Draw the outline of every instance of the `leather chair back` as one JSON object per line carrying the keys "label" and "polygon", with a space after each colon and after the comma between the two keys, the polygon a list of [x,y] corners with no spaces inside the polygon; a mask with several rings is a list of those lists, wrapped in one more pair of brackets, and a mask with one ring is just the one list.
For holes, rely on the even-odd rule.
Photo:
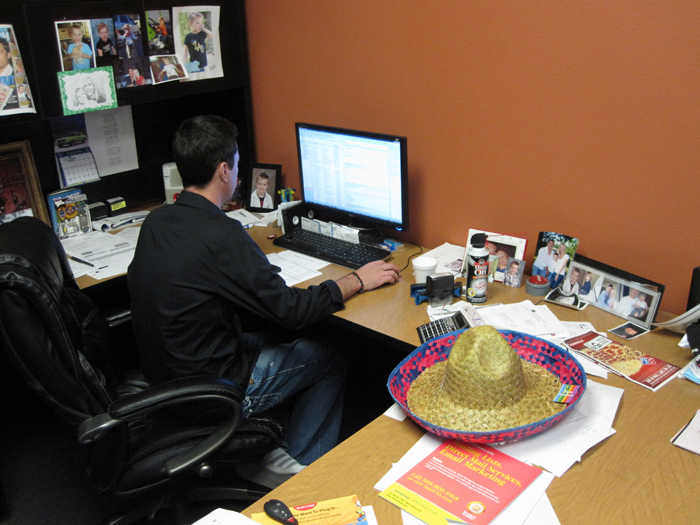
{"label": "leather chair back", "polygon": [[80,292],[74,279],[61,244],[51,228],[36,218],[23,217],[0,226],[0,339],[4,350],[20,371],[29,385],[64,419],[76,426],[89,417],[104,412],[112,398],[112,379],[104,374],[103,370],[110,370],[113,357],[104,321],[88,298]]}

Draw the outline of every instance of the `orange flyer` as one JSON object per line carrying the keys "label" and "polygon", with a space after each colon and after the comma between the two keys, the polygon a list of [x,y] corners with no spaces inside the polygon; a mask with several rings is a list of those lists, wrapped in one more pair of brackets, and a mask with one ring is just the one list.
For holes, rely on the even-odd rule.
{"label": "orange flyer", "polygon": [[[353,495],[324,501],[291,507],[290,511],[300,525],[367,525],[367,517],[356,495]],[[251,518],[262,525],[280,525],[280,523],[274,520],[264,513],[254,513]]]}
{"label": "orange flyer", "polygon": [[430,525],[447,525],[447,520],[479,525],[489,524],[511,503],[541,474],[541,470],[509,456],[489,446],[451,440],[443,443],[379,495],[385,499]]}

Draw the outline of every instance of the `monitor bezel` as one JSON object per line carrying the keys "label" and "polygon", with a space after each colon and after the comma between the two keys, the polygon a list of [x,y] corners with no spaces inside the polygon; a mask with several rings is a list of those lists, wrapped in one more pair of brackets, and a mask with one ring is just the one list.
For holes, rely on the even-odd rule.
{"label": "monitor bezel", "polygon": [[365,226],[378,226],[391,228],[398,231],[407,231],[409,227],[409,212],[408,208],[409,196],[407,157],[407,140],[406,136],[367,131],[301,122],[296,122],[295,127],[295,132],[297,147],[297,156],[302,197],[304,199],[304,176],[301,155],[300,132],[301,128],[312,130],[381,140],[383,141],[398,142],[400,146],[401,182],[401,223],[381,218],[374,217],[321,204],[304,201],[307,206],[329,214],[335,218],[339,218],[339,222],[346,221],[348,225]]}

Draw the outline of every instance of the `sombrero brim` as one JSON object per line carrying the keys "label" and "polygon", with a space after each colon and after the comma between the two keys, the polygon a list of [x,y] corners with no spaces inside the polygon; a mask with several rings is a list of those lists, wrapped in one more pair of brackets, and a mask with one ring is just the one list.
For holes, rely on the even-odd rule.
{"label": "sombrero brim", "polygon": [[409,408],[407,397],[412,384],[421,373],[436,364],[446,360],[456,339],[465,330],[460,330],[428,342],[418,348],[398,365],[390,375],[387,386],[393,398],[415,422],[430,432],[443,437],[470,442],[495,444],[517,440],[544,431],[563,419],[573,408],[586,390],[586,376],[579,362],[568,352],[542,339],[516,331],[500,331],[510,345],[523,360],[538,366],[554,375],[563,384],[581,386],[571,402],[560,412],[536,421],[508,428],[498,428],[484,431],[479,422],[466,430],[456,430],[432,421],[428,421],[417,415]]}

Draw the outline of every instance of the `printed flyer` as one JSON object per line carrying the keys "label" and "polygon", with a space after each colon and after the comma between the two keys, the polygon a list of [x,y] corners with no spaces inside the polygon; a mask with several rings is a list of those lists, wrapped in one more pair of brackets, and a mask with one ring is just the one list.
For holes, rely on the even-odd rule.
{"label": "printed flyer", "polygon": [[475,525],[484,525],[490,523],[509,505],[542,473],[540,469],[513,458],[489,446],[451,440],[443,443],[379,495],[383,498],[430,525],[446,525],[449,521],[466,522]]}
{"label": "printed flyer", "polygon": [[[356,495],[343,497],[309,504],[293,507],[290,506],[290,511],[300,525],[367,525],[367,519],[365,514]],[[279,522],[274,520],[264,513],[256,513],[251,516],[253,520],[263,525],[279,525]]]}
{"label": "printed flyer", "polygon": [[573,350],[586,356],[617,374],[627,378],[636,383],[656,391],[677,375],[681,368],[640,352],[624,345],[619,344],[593,331],[564,340],[564,344]]}

